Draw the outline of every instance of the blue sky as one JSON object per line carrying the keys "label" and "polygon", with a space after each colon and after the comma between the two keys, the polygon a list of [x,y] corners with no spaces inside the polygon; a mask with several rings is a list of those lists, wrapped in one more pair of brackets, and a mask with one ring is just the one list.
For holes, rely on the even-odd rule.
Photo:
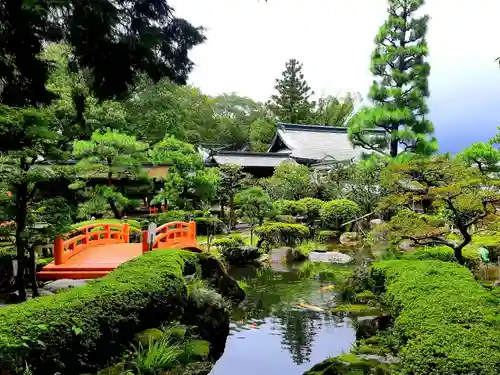
{"label": "blue sky", "polygon": [[[303,62],[305,76],[317,95],[358,92],[365,97],[372,79],[369,68],[374,36],[386,17],[386,0],[267,0],[197,0],[170,0],[178,15],[206,28],[207,42],[192,51],[191,56],[196,65],[189,82],[201,88],[207,94],[214,95],[224,92],[234,92],[259,100],[265,100],[273,93],[274,79],[279,76],[289,58],[293,57]],[[429,103],[431,110],[430,118],[434,123],[441,151],[455,152],[475,141],[486,140],[496,133],[496,128],[500,123],[500,69],[494,60],[500,53],[498,13],[500,15],[500,0],[428,0],[423,10],[431,16],[428,37],[430,51],[431,75],[430,80],[431,96]]]}

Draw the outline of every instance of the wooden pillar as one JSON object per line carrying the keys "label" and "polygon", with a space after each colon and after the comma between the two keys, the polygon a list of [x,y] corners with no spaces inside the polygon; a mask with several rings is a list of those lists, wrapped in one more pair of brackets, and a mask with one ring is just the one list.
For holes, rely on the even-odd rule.
{"label": "wooden pillar", "polygon": [[55,241],[54,242],[54,249],[53,249],[55,265],[65,264],[64,263],[65,259],[64,258],[64,242],[61,235],[58,235]]}
{"label": "wooden pillar", "polygon": [[130,238],[130,227],[128,223],[124,223],[122,226],[122,231],[123,241],[126,243],[128,243]]}

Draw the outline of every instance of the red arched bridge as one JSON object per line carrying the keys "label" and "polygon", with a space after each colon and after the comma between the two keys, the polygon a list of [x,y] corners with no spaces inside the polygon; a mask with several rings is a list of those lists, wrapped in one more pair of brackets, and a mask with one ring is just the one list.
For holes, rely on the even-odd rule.
{"label": "red arched bridge", "polygon": [[[67,279],[88,279],[102,277],[123,263],[151,250],[148,240],[148,231],[142,231],[142,243],[129,243],[130,237],[130,228],[127,223],[119,224],[107,224],[97,223],[80,227],[70,234],[58,237],[54,243],[54,261],[44,267],[37,274],[38,278],[42,280]],[[152,241],[152,250],[171,249],[183,249],[198,252],[202,252],[196,240],[196,222],[171,222],[158,227]]]}

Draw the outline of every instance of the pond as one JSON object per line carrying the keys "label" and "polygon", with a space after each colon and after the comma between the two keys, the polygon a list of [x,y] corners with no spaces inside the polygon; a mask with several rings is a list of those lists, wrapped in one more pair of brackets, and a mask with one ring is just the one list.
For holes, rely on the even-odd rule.
{"label": "pond", "polygon": [[[355,340],[355,330],[350,319],[337,317],[328,312],[328,307],[335,305],[335,293],[327,287],[333,283],[327,281],[306,279],[299,277],[299,266],[288,266],[276,264],[271,268],[258,269],[252,268],[231,269],[230,273],[235,279],[243,281],[246,285],[247,299],[233,311],[231,330],[223,356],[218,360],[210,375],[271,375],[281,374],[294,375],[302,374],[316,364],[330,357],[349,352],[351,346]],[[322,311],[314,311],[298,307],[300,303],[321,307]]]}

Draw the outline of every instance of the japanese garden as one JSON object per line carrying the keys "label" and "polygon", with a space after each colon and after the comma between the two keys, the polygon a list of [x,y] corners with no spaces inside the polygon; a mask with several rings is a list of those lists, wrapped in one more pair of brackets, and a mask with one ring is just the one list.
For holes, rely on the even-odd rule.
{"label": "japanese garden", "polygon": [[500,129],[486,141],[474,143],[454,154],[441,152],[428,105],[431,69],[426,35],[430,16],[421,12],[425,0],[387,0],[387,17],[375,36],[369,67],[374,83],[363,93],[315,96],[298,58],[283,61],[284,70],[274,83],[274,93],[265,103],[231,92],[211,97],[187,81],[195,64],[189,52],[206,41],[205,30],[176,15],[168,0],[121,1],[21,0],[0,3],[0,374],[192,375],[270,374],[311,375],[499,375],[500,367]]}

